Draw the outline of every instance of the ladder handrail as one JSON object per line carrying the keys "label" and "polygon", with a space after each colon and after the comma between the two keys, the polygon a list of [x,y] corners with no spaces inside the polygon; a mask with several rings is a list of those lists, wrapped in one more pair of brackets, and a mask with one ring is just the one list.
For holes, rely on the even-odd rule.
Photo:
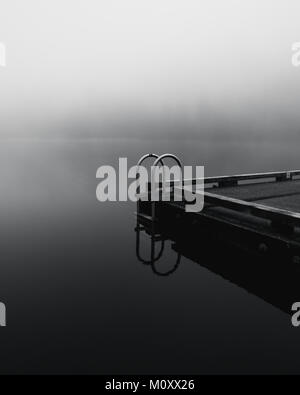
{"label": "ladder handrail", "polygon": [[[152,269],[154,273],[160,276],[167,276],[171,274],[176,271],[180,263],[181,259],[181,254],[178,253],[176,262],[173,268],[165,272],[159,272],[155,266],[155,264],[162,256],[164,250],[165,244],[163,238],[161,241],[161,247],[159,252],[157,256],[155,256],[155,200],[151,204],[152,221],[151,232],[151,260],[149,261],[142,259],[140,253],[140,236],[141,228],[139,222],[137,222],[136,233],[136,253],[138,260],[146,264],[150,264]],[[159,156],[156,154],[150,153],[145,155],[141,157],[137,164],[137,168],[139,168],[145,159],[152,157],[152,158],[156,158],[151,168],[151,182],[153,176],[155,167],[157,167],[159,163],[164,166],[163,158],[173,158],[182,170],[182,164],[178,157],[172,154],[167,153]],[[139,213],[139,206],[140,200],[137,203],[137,213]],[[139,174],[137,171],[137,180]],[[182,177],[182,171],[181,173],[181,179]]]}
{"label": "ladder handrail", "polygon": [[[169,158],[174,159],[182,171],[182,164],[180,160],[176,155],[168,153],[166,153],[162,155],[155,160],[153,165],[151,169],[151,187],[155,186],[154,177],[155,179],[155,169],[159,163],[162,163],[162,160],[166,158]],[[152,203],[151,214],[153,223],[154,225],[155,217],[155,201],[153,201]],[[162,184],[164,190],[165,177],[164,172],[163,175],[163,182]],[[181,181],[183,176],[183,175],[181,170]]]}
{"label": "ladder handrail", "polygon": [[[155,160],[151,169],[151,184],[154,180],[154,178],[155,172],[154,174],[155,169],[159,163],[162,163],[163,165],[163,159],[168,158],[174,159],[177,164],[180,168],[182,171],[182,164],[180,160],[176,155],[168,153],[166,153],[162,155]],[[164,183],[167,181],[163,179],[163,181],[162,185],[164,186]],[[181,171],[181,181],[183,176]],[[165,178],[164,174],[163,175]]]}
{"label": "ladder handrail", "polygon": [[162,159],[167,158],[171,158],[175,160],[179,166],[181,168],[182,168],[182,164],[180,160],[176,155],[168,153],[166,153],[162,155],[155,160],[153,164],[153,167],[155,167],[159,164],[158,163],[162,161]]}
{"label": "ladder handrail", "polygon": [[[137,182],[140,176],[139,172],[139,168],[144,161],[148,158],[156,158],[157,161],[160,157],[159,155],[153,153],[149,153],[142,156],[137,163],[136,181],[137,179]],[[140,202],[138,199],[137,204],[137,212],[139,212]],[[159,162],[163,165],[164,165],[163,161],[161,159],[157,162],[159,163]],[[138,184],[138,189],[136,190],[140,191],[140,188]]]}
{"label": "ladder handrail", "polygon": [[[156,159],[160,158],[159,155],[153,153],[149,153],[144,155],[139,159],[139,160],[137,164],[137,168],[138,167],[142,164],[145,159],[152,157],[152,158],[156,158]],[[161,164],[163,164],[162,160],[161,162],[160,160]]]}

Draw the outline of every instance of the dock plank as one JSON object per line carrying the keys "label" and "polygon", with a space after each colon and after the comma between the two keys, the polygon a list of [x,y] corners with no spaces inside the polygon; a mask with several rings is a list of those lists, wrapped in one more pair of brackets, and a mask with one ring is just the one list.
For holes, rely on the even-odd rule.
{"label": "dock plank", "polygon": [[295,180],[293,181],[286,181],[282,183],[269,183],[255,184],[241,185],[233,187],[229,187],[208,189],[208,191],[213,191],[214,194],[251,202],[260,203],[270,207],[274,207],[296,212],[300,212],[300,180]]}

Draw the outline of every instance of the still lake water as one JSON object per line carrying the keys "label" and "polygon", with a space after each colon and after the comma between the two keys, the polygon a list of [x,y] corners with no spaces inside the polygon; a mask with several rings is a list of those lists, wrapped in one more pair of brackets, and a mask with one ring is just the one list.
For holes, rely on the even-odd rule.
{"label": "still lake water", "polygon": [[[24,373],[160,374],[249,373],[300,373],[298,362],[300,355],[300,330],[291,326],[289,315],[244,289],[184,257],[176,273],[168,277],[156,277],[148,267],[139,264],[135,256],[135,203],[99,203],[96,199],[96,169],[102,165],[117,165],[119,157],[128,157],[129,165],[134,165],[142,154],[149,152],[173,152],[187,165],[205,165],[206,175],[217,175],[248,172],[279,170],[299,167],[298,144],[262,141],[259,145],[250,141],[230,143],[223,141],[178,140],[116,139],[90,140],[2,140],[0,147],[0,219],[1,270],[0,281],[0,300],[7,305],[7,328],[0,328],[1,355],[0,360],[0,373]],[[167,245],[163,265],[172,266],[176,254]]]}

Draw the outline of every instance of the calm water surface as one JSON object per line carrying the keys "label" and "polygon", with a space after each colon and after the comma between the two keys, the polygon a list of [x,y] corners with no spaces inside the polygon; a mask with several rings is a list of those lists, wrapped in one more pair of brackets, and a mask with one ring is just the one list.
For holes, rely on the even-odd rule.
{"label": "calm water surface", "polygon": [[[156,277],[150,269],[137,261],[135,254],[135,203],[99,203],[96,199],[96,170],[101,165],[116,165],[119,157],[129,157],[129,165],[134,165],[140,156],[147,152],[172,152],[179,155],[186,165],[206,165],[206,175],[216,175],[260,171],[280,170],[299,167],[297,145],[284,146],[281,142],[264,141],[259,145],[248,142],[229,144],[224,141],[217,142],[132,139],[105,139],[101,140],[2,140],[0,148],[0,235],[1,255],[0,278],[0,300],[7,305],[7,327],[1,329],[1,344],[0,373],[91,373],[132,374],[155,373],[167,374],[234,373],[299,373],[298,360],[300,353],[300,329],[292,328],[289,316],[271,304],[187,258],[183,258],[177,271],[170,277]],[[168,244],[161,264],[167,268],[172,266],[176,258],[175,253]],[[222,265],[226,266],[229,257],[225,255]],[[203,262],[212,258],[203,255]],[[147,254],[147,239],[143,245]]]}

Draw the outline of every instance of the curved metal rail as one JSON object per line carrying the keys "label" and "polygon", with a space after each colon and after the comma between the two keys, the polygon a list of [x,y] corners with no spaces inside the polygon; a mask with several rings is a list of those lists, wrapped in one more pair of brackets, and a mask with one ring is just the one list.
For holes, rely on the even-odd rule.
{"label": "curved metal rail", "polygon": [[[182,164],[180,160],[176,155],[168,153],[166,153],[160,156],[154,161],[151,174],[151,186],[154,182],[155,168],[157,167],[159,163],[163,163],[163,159],[168,158],[174,159],[178,166],[182,169]],[[151,209],[152,221],[154,225],[155,217],[155,201],[153,201]],[[181,173],[181,180],[182,178],[182,171]],[[164,184],[164,179],[162,184]]]}
{"label": "curved metal rail", "polygon": [[139,225],[136,228],[136,253],[137,259],[141,262],[146,265],[150,265],[157,261],[162,257],[165,245],[165,242],[162,238],[161,242],[161,246],[158,254],[155,258],[155,242],[156,242],[154,238],[151,238],[151,256],[150,260],[147,260],[141,257],[140,250],[140,235],[141,229]]}
{"label": "curved metal rail", "polygon": [[151,239],[151,259],[149,260],[145,260],[145,259],[141,257],[140,250],[140,235],[141,229],[137,227],[135,230],[136,232],[136,254],[138,261],[139,261],[146,265],[151,266],[153,273],[159,276],[164,277],[168,276],[174,273],[178,268],[181,262],[181,255],[178,251],[177,256],[177,258],[174,266],[170,269],[164,272],[158,270],[156,263],[157,262],[161,259],[164,251],[165,245],[165,240],[161,240],[161,246],[159,252],[157,256],[155,256],[155,245],[156,241],[152,236]]}
{"label": "curved metal rail", "polygon": [[[152,201],[151,206],[152,221],[151,234],[151,257],[149,261],[141,257],[140,250],[140,232],[142,231],[142,227],[139,221],[139,217],[137,215],[136,238],[136,255],[139,261],[147,265],[151,265],[152,270],[156,275],[163,276],[167,276],[175,272],[179,265],[180,264],[181,256],[178,252],[178,254],[176,262],[173,268],[165,272],[161,272],[156,268],[155,264],[162,256],[164,251],[165,245],[165,240],[160,240],[161,244],[159,252],[157,256],[155,256],[155,245],[156,241],[155,228],[155,201]],[[182,164],[179,158],[175,155],[167,153],[159,156],[159,155],[153,153],[149,153],[142,156],[139,160],[137,164],[138,169],[146,159],[151,158],[156,158],[151,168],[151,185],[156,166],[160,165],[164,166],[164,162],[163,159],[168,158],[174,159],[178,166],[182,169]],[[140,200],[137,203],[137,214],[140,215]],[[139,173],[137,168],[137,180],[139,177]],[[138,193],[140,191],[138,187]]]}

